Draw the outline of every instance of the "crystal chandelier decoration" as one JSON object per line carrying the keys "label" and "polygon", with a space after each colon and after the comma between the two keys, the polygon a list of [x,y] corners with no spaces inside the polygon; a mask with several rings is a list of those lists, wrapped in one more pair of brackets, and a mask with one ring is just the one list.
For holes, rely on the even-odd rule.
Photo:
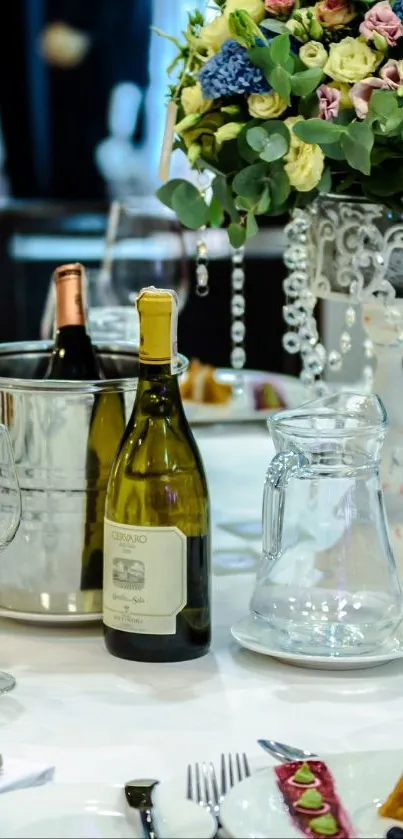
{"label": "crystal chandelier decoration", "polygon": [[[393,332],[393,342],[403,343],[403,312],[395,293],[401,283],[403,256],[403,217],[386,211],[383,206],[338,196],[322,196],[306,209],[297,209],[286,229],[285,264],[289,272],[283,283],[285,299],[283,314],[286,330],[283,336],[283,348],[291,354],[300,353],[302,363],[301,382],[319,396],[328,389],[323,377],[326,371],[341,371],[345,357],[351,350],[353,342],[352,331],[357,319],[357,309],[361,309],[365,329],[369,324],[367,309],[375,305],[383,314],[376,319]],[[326,350],[319,337],[315,312],[318,299],[337,300],[347,304],[343,326],[337,346]],[[369,328],[364,343],[364,358],[363,379],[367,388],[371,390],[373,379],[374,339],[377,344],[383,340]]]}
{"label": "crystal chandelier decoration", "polygon": [[245,255],[245,251],[243,247],[233,251],[231,259],[232,266],[231,275],[231,337],[232,347],[230,359],[232,368],[239,372],[236,378],[236,386],[241,387],[243,380],[242,371],[246,362],[246,353],[244,344],[246,332],[245,318],[246,304],[244,291],[245,279],[244,263]]}

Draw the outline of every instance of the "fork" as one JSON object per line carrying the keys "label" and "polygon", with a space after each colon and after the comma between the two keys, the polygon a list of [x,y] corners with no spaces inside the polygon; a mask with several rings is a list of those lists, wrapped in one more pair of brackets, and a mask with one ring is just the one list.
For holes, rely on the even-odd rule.
{"label": "fork", "polygon": [[220,770],[220,787],[218,783],[214,763],[195,763],[192,772],[192,765],[188,764],[186,790],[187,798],[193,800],[204,808],[216,818],[219,827],[221,827],[220,818],[220,808],[224,797],[230,788],[250,775],[249,763],[245,753],[236,753],[234,757],[231,753],[227,755],[221,753]]}

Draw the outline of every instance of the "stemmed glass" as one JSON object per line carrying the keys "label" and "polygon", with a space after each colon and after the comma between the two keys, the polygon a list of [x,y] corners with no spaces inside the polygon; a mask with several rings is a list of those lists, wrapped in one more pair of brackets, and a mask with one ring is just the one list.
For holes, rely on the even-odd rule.
{"label": "stemmed glass", "polygon": [[126,340],[138,343],[138,326],[134,304],[137,293],[143,287],[151,285],[176,290],[180,312],[187,299],[189,288],[188,265],[183,231],[174,214],[160,203],[153,195],[129,198],[125,202],[115,201],[111,204],[106,235],[104,257],[100,270],[88,272],[87,300],[89,329],[93,339],[100,341]]}
{"label": "stemmed glass", "polygon": [[[8,431],[5,425],[0,424],[0,549],[4,549],[15,537],[21,520],[22,502],[20,489],[16,471],[12,447]],[[8,673],[0,671],[0,693],[8,692],[14,688],[16,682],[14,677]],[[7,400],[7,395],[1,394],[2,400]]]}

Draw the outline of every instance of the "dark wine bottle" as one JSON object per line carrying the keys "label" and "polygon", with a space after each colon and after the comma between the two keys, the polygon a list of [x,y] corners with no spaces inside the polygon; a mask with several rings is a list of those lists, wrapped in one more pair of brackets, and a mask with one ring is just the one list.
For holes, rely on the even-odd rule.
{"label": "dark wine bottle", "polygon": [[201,457],[183,409],[176,372],[177,348],[176,330],[177,302],[174,292],[149,288],[140,292],[137,302],[140,324],[139,379],[134,408],[113,465],[108,486],[105,511],[103,615],[105,642],[110,653],[122,658],[141,661],[181,661],[201,656],[209,650],[211,632],[210,617],[210,522],[208,489]]}
{"label": "dark wine bottle", "polygon": [[100,360],[92,344],[86,328],[83,300],[84,267],[78,263],[59,266],[55,271],[54,278],[56,297],[56,334],[53,352],[44,378],[58,380],[98,380],[104,377]]}

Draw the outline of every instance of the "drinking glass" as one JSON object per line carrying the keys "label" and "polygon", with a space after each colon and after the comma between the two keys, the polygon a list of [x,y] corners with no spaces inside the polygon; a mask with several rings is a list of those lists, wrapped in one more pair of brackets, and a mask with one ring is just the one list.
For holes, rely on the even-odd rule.
{"label": "drinking glass", "polygon": [[[11,442],[6,426],[0,423],[0,549],[4,549],[15,538],[21,519],[22,504],[20,488],[18,481]],[[12,675],[5,672],[0,672],[0,694],[9,691],[15,686],[15,679]],[[7,411],[3,411],[4,416]]]}
{"label": "drinking glass", "polygon": [[139,333],[137,314],[134,305],[137,294],[143,287],[152,285],[157,287],[174,289],[178,296],[179,312],[184,307],[189,289],[188,266],[183,231],[174,214],[166,208],[153,196],[144,196],[140,198],[130,198],[124,202],[114,201],[110,209],[103,262],[99,270],[88,271],[87,302],[89,330],[93,341],[109,341],[120,340],[138,343]]}

